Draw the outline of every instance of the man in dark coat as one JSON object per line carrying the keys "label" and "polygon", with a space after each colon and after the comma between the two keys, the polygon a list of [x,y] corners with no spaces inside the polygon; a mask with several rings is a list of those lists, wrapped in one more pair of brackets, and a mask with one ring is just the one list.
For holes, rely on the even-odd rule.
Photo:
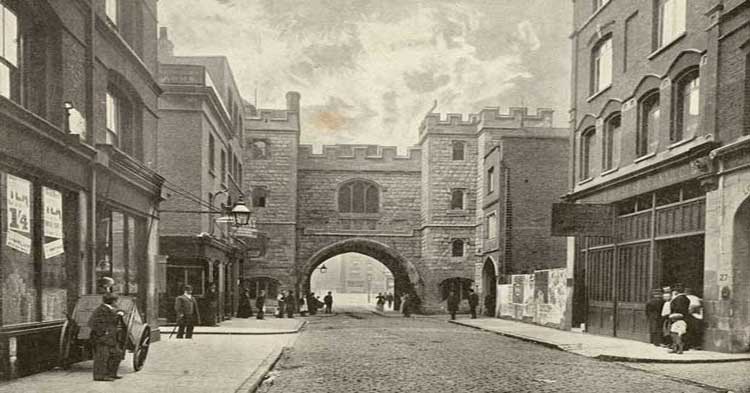
{"label": "man in dark coat", "polygon": [[652,298],[646,304],[646,314],[649,326],[650,342],[656,346],[660,346],[663,342],[663,329],[664,319],[661,314],[665,302],[663,298],[663,292],[661,288],[652,289]]}
{"label": "man in dark coat", "polygon": [[259,294],[256,299],[255,305],[256,305],[257,312],[257,316],[256,318],[260,320],[264,319],[265,299],[266,295],[265,290],[261,290]]}
{"label": "man in dark coat", "polygon": [[688,349],[694,345],[690,340],[695,323],[690,311],[690,300],[684,292],[684,288],[682,284],[675,284],[673,287],[673,296],[670,305],[671,314],[682,314],[687,326],[687,332],[684,337],[684,348]]}
{"label": "man in dark coat", "polygon": [[477,295],[473,289],[469,289],[469,294],[468,301],[470,309],[471,317],[472,319],[476,319],[477,316],[476,311],[478,305],[479,299],[478,295]]}
{"label": "man in dark coat", "polygon": [[195,324],[199,323],[200,319],[199,311],[197,301],[192,295],[192,286],[188,285],[184,285],[184,294],[179,296],[175,299],[175,310],[177,317],[178,328],[177,337],[179,339],[183,338],[191,339],[192,337],[193,329]]}
{"label": "man in dark coat", "polygon": [[324,298],[325,309],[325,313],[330,314],[332,311],[333,297],[331,292],[329,291],[325,297]]}
{"label": "man in dark coat", "polygon": [[296,308],[297,302],[293,291],[290,290],[287,295],[285,299],[285,306],[286,314],[288,318],[292,318]]}
{"label": "man in dark coat", "polygon": [[457,310],[458,311],[460,299],[459,298],[455,293],[454,291],[450,291],[450,292],[446,300],[448,312],[449,312],[451,316],[451,320],[455,320],[456,314]]}
{"label": "man in dark coat", "polygon": [[118,328],[120,328],[122,312],[115,308],[118,299],[117,295],[110,293],[103,294],[103,304],[96,308],[88,321],[88,325],[91,329],[90,337],[93,354],[94,365],[93,370],[93,377],[95,381],[113,381],[122,377],[117,376],[118,367],[124,353],[118,340]]}

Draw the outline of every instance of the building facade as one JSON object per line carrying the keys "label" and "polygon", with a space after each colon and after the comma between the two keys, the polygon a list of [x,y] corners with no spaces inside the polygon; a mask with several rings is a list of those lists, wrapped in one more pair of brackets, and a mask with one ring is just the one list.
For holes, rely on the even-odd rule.
{"label": "building facade", "polygon": [[[174,298],[182,293],[184,285],[190,284],[201,308],[202,324],[214,324],[235,314],[238,303],[241,266],[244,260],[245,243],[236,239],[231,224],[222,221],[224,207],[229,207],[241,197],[243,138],[244,105],[227,59],[223,57],[175,56],[165,28],[161,27],[159,41],[159,82],[164,91],[159,101],[158,171],[167,180],[165,194],[169,195],[161,205],[162,228],[160,238],[162,254],[167,257],[161,268],[163,274],[159,289],[161,303],[160,316],[174,321]],[[209,288],[214,285],[216,293],[210,293]]]}
{"label": "building facade", "polygon": [[0,258],[2,283],[0,329],[0,378],[11,378],[45,370],[57,364],[60,330],[80,295],[97,293],[97,279],[107,275],[115,279],[115,292],[135,297],[143,316],[152,328],[152,341],[158,340],[156,269],[159,223],[158,208],[163,180],[156,172],[157,98],[162,91],[156,82],[156,1],[141,0],[125,3],[111,0],[94,2],[77,1],[0,1],[0,34],[4,43],[0,56],[0,135],[3,141],[0,153]]}
{"label": "building facade", "polygon": [[[356,252],[377,259],[392,272],[395,295],[416,294],[425,312],[442,311],[449,290],[465,295],[481,277],[476,271],[487,258],[497,273],[499,268],[498,236],[486,240],[484,234],[502,228],[499,215],[495,213],[495,220],[488,220],[485,213],[502,205],[481,195],[489,166],[512,163],[513,175],[529,186],[512,185],[519,193],[512,196],[519,207],[517,219],[535,221],[517,227],[519,258],[505,267],[506,274],[531,267],[565,266],[564,242],[546,235],[546,242],[557,245],[553,256],[524,254],[549,226],[549,208],[540,209],[541,215],[532,212],[538,207],[524,203],[521,194],[527,188],[549,195],[550,200],[564,193],[566,185],[541,180],[565,178],[567,143],[563,130],[552,128],[552,111],[542,110],[536,115],[528,115],[525,109],[514,109],[510,115],[501,115],[497,109],[486,110],[462,120],[460,115],[450,115],[444,120],[437,114],[428,114],[420,128],[419,146],[410,148],[406,155],[398,155],[395,147],[371,145],[345,145],[323,146],[322,152],[314,152],[312,146],[299,145],[299,94],[291,92],[287,96],[286,110],[259,110],[245,121],[245,160],[248,173],[243,186],[251,194],[259,228],[268,234],[269,242],[264,256],[253,260],[244,273],[260,287],[308,291],[312,272],[328,259],[341,254]],[[536,144],[555,157],[539,165],[525,162],[510,150],[531,148]],[[509,150],[486,161],[487,154],[504,149]],[[534,171],[544,172],[544,176],[532,177]],[[540,239],[536,246],[547,247]],[[500,175],[491,178],[499,184]]]}
{"label": "building facade", "polygon": [[741,149],[747,115],[745,71],[748,57],[740,41],[747,40],[747,27],[737,22],[747,15],[747,1],[692,2],[684,0],[634,1],[576,2],[574,15],[571,132],[570,190],[566,197],[569,202],[609,206],[611,214],[604,214],[599,218],[613,229],[599,236],[584,230],[581,236],[569,239],[569,265],[575,272],[575,295],[574,323],[584,323],[589,332],[648,341],[648,329],[644,308],[650,289],[681,283],[703,297],[706,314],[704,348],[725,351],[747,350],[750,339],[748,334],[747,293],[733,284],[743,262],[730,256],[733,245],[718,241],[730,237],[735,227],[726,224],[722,207],[731,206],[732,215],[741,204],[742,195],[726,182],[726,175],[741,176],[735,160],[726,171],[717,166]]}

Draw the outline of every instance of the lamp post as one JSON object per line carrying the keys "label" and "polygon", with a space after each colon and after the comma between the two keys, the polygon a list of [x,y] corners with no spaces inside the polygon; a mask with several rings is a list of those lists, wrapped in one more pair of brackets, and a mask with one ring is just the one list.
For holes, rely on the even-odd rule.
{"label": "lamp post", "polygon": [[327,272],[327,268],[324,263],[319,269],[319,271],[323,274],[325,274]]}

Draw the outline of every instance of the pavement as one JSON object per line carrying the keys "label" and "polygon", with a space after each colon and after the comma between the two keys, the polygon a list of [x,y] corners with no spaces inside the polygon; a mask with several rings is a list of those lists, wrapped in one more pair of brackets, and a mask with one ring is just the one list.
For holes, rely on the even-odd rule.
{"label": "pavement", "polygon": [[[692,350],[686,351],[682,354],[670,354],[668,348],[658,347],[648,343],[612,337],[601,336],[573,331],[567,331],[511,320],[495,318],[484,318],[472,319],[465,317],[458,317],[453,323],[503,335],[588,357],[609,361],[648,363],[708,363],[750,361],[750,353],[722,353],[698,350]],[[750,369],[750,364],[744,365]]]}
{"label": "pavement", "polygon": [[[291,334],[298,333],[307,321],[303,318],[298,317],[292,318],[278,318],[271,316],[259,321],[256,317],[246,318],[234,318],[222,322],[216,326],[195,326],[193,334],[198,335],[210,334],[239,335],[246,335]],[[176,330],[174,325],[159,326],[161,334],[167,336],[174,330],[176,336]]]}
{"label": "pavement", "polygon": [[[76,362],[69,370],[57,369],[17,379],[0,384],[0,393],[9,392],[27,393],[46,392],[64,393],[103,392],[141,393],[145,392],[188,393],[221,392],[249,392],[254,390],[277,360],[285,347],[292,346],[298,334],[287,334],[291,328],[304,324],[301,318],[290,320],[277,321],[269,319],[266,328],[254,327],[265,321],[235,320],[225,322],[218,328],[223,328],[225,333],[211,334],[199,333],[192,340],[168,338],[169,332],[161,334],[161,340],[152,344],[144,368],[136,373],[132,368],[132,354],[128,353],[120,366],[119,373],[123,378],[113,382],[96,382],[92,380],[93,361]],[[235,333],[240,332],[254,332],[277,327],[282,334],[254,333]]]}
{"label": "pavement", "polygon": [[[727,392],[721,385],[713,385],[648,370],[637,369],[615,362],[605,362],[508,337],[448,323],[445,315],[426,318],[384,318],[367,310],[350,310],[341,308],[333,317],[311,319],[296,341],[293,348],[287,349],[259,389],[258,393],[296,393],[407,392],[412,393],[471,392],[535,392],[617,393],[650,392]],[[710,364],[717,375],[737,375],[736,387],[750,387],[747,365],[741,362]],[[704,365],[668,365],[693,367]]]}

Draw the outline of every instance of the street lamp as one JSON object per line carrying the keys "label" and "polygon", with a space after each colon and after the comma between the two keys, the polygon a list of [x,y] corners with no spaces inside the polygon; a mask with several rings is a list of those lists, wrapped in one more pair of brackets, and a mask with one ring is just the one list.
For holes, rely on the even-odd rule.
{"label": "street lamp", "polygon": [[323,274],[325,274],[327,271],[328,270],[326,266],[323,264],[319,269],[319,271]]}
{"label": "street lamp", "polygon": [[248,225],[252,213],[247,207],[243,200],[241,195],[231,210],[230,214],[234,221],[236,226],[244,226]]}

